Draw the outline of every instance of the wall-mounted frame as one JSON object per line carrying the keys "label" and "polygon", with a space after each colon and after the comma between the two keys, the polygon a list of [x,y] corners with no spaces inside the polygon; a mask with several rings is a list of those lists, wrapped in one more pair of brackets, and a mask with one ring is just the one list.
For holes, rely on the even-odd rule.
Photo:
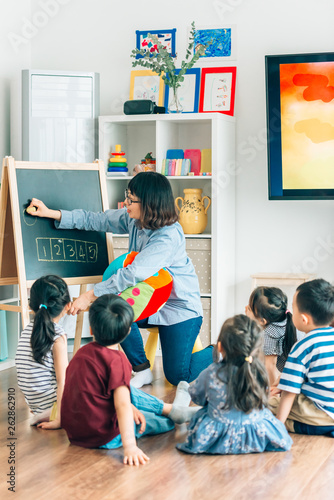
{"label": "wall-mounted frame", "polygon": [[268,163],[269,198],[274,200],[287,199],[334,199],[334,53],[310,53],[312,54],[276,55],[265,56],[266,76],[267,114]]}
{"label": "wall-mounted frame", "polygon": [[221,27],[196,27],[194,41],[194,53],[201,46],[207,46],[203,55],[199,59],[216,61],[219,59],[227,60],[236,58],[236,50],[235,37],[236,25],[228,25]]}
{"label": "wall-mounted frame", "polygon": [[[136,31],[136,48],[139,50],[146,50],[151,52],[155,52],[154,41],[147,36],[149,34],[157,36],[159,40],[166,48],[173,58],[176,56],[175,45],[176,33],[176,29],[171,29],[169,30],[156,30]],[[143,57],[137,53],[136,60]]]}
{"label": "wall-mounted frame", "polygon": [[[183,113],[197,113],[199,106],[200,73],[201,72],[200,68],[192,68],[187,70],[184,76],[184,80],[181,85],[178,89],[178,97],[181,104],[183,108]],[[167,111],[169,102],[173,94],[172,90],[167,84],[165,87],[165,96],[164,105]],[[175,73],[178,74],[180,71],[180,69],[176,69]],[[168,73],[166,76],[168,77]]]}
{"label": "wall-mounted frame", "polygon": [[199,104],[199,112],[218,112],[233,116],[234,114],[235,93],[236,79],[236,67],[216,67],[212,68],[202,68],[201,79],[200,99]]}
{"label": "wall-mounted frame", "polygon": [[164,83],[162,77],[150,70],[131,70],[130,89],[130,100],[145,99],[149,99],[156,103],[155,104],[159,106],[163,106],[164,98]]}

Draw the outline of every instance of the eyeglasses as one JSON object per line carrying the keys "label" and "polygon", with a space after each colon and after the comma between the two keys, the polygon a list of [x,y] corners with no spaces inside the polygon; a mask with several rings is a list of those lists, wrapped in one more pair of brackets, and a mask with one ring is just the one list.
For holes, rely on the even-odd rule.
{"label": "eyeglasses", "polygon": [[130,205],[134,203],[141,203],[141,201],[137,200],[133,200],[129,198],[128,191],[128,189],[126,189],[124,195],[125,195],[125,199],[128,204]]}

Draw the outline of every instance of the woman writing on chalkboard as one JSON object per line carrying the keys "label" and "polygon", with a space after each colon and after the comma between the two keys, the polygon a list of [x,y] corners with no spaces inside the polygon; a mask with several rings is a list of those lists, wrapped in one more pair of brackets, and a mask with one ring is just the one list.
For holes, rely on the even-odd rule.
{"label": "woman writing on chalkboard", "polygon": [[170,297],[162,309],[148,318],[133,324],[129,335],[121,345],[136,373],[131,382],[133,386],[140,387],[153,381],[150,366],[145,354],[142,338],[138,327],[158,326],[163,358],[164,373],[169,382],[176,385],[182,380],[189,382],[195,380],[200,372],[212,362],[212,346],[192,354],[193,347],[200,330],[203,314],[200,300],[199,283],[192,263],[186,254],[184,233],[179,223],[171,187],[167,178],[159,173],[146,172],[137,174],[130,182],[125,193],[125,209],[95,213],[82,210],[65,211],[48,209],[41,200],[32,199],[31,206],[37,209],[32,215],[56,219],[56,227],[63,229],[95,230],[120,234],[129,234],[129,251],[139,252],[133,264],[121,269],[107,280],[95,285],[93,289],[81,295],[72,305],[71,313],[75,314],[85,309],[98,297],[107,293],[120,293],[127,288],[150,277],[164,267],[169,271],[173,278],[173,287]]}

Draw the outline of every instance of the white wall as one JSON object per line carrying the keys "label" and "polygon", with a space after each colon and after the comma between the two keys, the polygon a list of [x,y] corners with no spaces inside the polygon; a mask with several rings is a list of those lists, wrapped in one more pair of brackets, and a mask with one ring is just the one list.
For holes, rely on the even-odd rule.
{"label": "white wall", "polygon": [[[20,150],[18,142],[20,140],[21,114],[21,101],[20,96],[21,88],[20,84],[21,78],[21,70],[30,65],[30,59],[31,45],[29,41],[29,31],[28,22],[30,14],[30,0],[18,0],[14,2],[1,2],[0,13],[0,155],[1,159],[5,156],[11,154],[18,154]],[[14,121],[16,130],[11,137],[11,126]]]}
{"label": "white wall", "polygon": [[265,89],[264,54],[283,54],[309,52],[332,52],[334,38],[331,20],[334,14],[334,3],[326,0],[313,1],[309,0],[282,0],[278,2],[274,0],[243,1],[227,18],[238,25],[238,86],[236,115],[237,119],[237,157],[241,171],[236,180],[237,209],[237,256],[237,304],[241,309],[250,287],[249,275],[258,272],[311,272],[332,281],[334,277],[334,254],[333,201],[268,201],[267,186],[267,162],[265,136]]}
{"label": "white wall", "polygon": [[[268,201],[267,178],[264,54],[276,54],[327,51],[333,50],[334,33],[333,29],[334,3],[327,0],[224,0],[203,1],[199,0],[142,1],[91,0],[31,0],[30,20],[40,24],[29,45],[31,50],[30,68],[97,71],[101,76],[101,114],[119,114],[122,110],[122,104],[128,97],[131,66],[130,52],[135,45],[135,29],[177,28],[177,51],[183,59],[188,27],[194,19],[197,26],[237,25],[237,90],[235,111],[237,123],[236,226],[237,250],[237,310],[242,311],[251,287],[249,275],[258,272],[312,272],[329,280],[334,281],[334,239],[332,219],[333,201],[316,201],[288,202]],[[8,30],[14,26],[18,29],[26,7],[24,0],[20,0],[7,8],[9,19],[2,22]],[[20,54],[9,65],[9,71],[2,65],[3,78],[9,80],[14,77],[23,57],[22,68],[26,66],[22,46]],[[0,147],[5,151],[3,144],[8,144],[8,128],[0,131]],[[0,103],[4,102],[5,82],[0,80]],[[45,12],[47,4],[50,13],[44,20],[40,12]],[[16,129],[16,136],[20,137],[20,130]]]}

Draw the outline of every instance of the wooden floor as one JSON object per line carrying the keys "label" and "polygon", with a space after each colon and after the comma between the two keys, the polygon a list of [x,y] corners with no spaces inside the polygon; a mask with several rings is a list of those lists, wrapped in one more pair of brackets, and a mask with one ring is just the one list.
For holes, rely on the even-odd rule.
{"label": "wooden floor", "polygon": [[[122,465],[122,451],[90,450],[70,445],[63,430],[45,431],[29,426],[29,413],[22,396],[17,387],[15,368],[0,372],[1,436],[0,465],[0,498],[64,500],[71,499],[163,500],[224,499],[282,499],[297,500],[318,499],[325,500],[334,498],[334,438],[292,435],[294,442],[292,451],[284,453],[268,453],[239,456],[193,456],[181,453],[175,449],[175,444],[185,439],[185,425],[177,426],[176,430],[160,436],[141,438],[140,447],[151,457],[149,464],[137,468]],[[8,388],[15,388],[16,398],[15,483],[16,494],[7,491],[6,476],[10,470],[8,459],[10,453],[7,417],[7,400]],[[160,366],[154,369],[155,381],[153,386],[147,386],[147,391],[160,397],[169,402],[173,400],[175,389],[165,381]]]}

